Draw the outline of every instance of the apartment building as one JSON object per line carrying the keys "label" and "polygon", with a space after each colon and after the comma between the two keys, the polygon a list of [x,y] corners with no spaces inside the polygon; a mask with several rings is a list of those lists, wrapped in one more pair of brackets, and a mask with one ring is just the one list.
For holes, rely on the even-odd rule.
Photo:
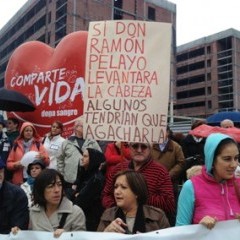
{"label": "apartment building", "polygon": [[28,0],[27,2],[5,26],[0,31],[0,87],[4,86],[4,74],[10,57],[15,48],[27,41],[36,40],[46,43],[53,47],[55,47],[64,36],[74,31],[87,30],[90,21],[98,21],[114,19],[116,20],[121,19],[154,21],[172,23],[172,40],[171,73],[171,80],[175,79],[176,35],[176,5],[166,0],[39,0]]}
{"label": "apartment building", "polygon": [[177,49],[176,71],[177,75],[176,82],[174,82],[174,114],[178,116],[200,117],[204,118],[214,113],[224,111],[240,111],[240,32],[234,29],[229,29],[224,31],[196,40],[180,46]]}

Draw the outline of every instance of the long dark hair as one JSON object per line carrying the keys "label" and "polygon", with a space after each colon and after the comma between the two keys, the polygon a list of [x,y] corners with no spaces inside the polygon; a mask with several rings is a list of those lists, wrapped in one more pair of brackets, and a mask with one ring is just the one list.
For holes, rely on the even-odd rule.
{"label": "long dark hair", "polygon": [[[47,201],[46,200],[44,196],[44,192],[47,186],[51,184],[55,184],[58,176],[61,181],[63,186],[62,191],[62,198],[64,194],[64,179],[61,173],[54,169],[44,169],[36,178],[34,183],[33,190],[33,200],[34,204],[38,204],[38,205],[46,208]],[[60,203],[62,200],[61,198],[61,200]]]}

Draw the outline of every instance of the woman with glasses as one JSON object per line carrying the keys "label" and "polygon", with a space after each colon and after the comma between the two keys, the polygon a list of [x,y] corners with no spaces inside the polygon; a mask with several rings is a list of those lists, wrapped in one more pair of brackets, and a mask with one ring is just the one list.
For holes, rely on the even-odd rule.
{"label": "woman with glasses", "polygon": [[107,209],[102,215],[100,223],[98,227],[98,231],[111,232],[130,234],[143,233],[156,230],[165,228],[170,227],[168,220],[165,215],[165,214],[161,209],[146,205],[148,193],[147,185],[145,181],[144,176],[140,173],[133,170],[124,170],[126,171],[121,171],[115,175],[114,180],[114,195],[115,201],[117,206]]}
{"label": "woman with glasses", "polygon": [[52,123],[50,132],[43,138],[43,144],[49,155],[50,161],[48,168],[58,169],[57,168],[57,155],[58,157],[61,153],[61,148],[62,144],[64,141],[65,140],[61,135],[63,131],[63,123],[57,120]]}
{"label": "woman with glasses", "polygon": [[[39,174],[35,180],[33,191],[33,196],[34,206],[30,210],[30,229],[37,231],[46,231],[54,233],[54,237],[58,237],[65,231],[83,231],[86,229],[85,224],[85,216],[81,208],[75,205],[69,200],[64,196],[64,181],[62,176],[59,172],[54,169],[45,169]],[[11,230],[15,235],[19,229],[15,227]]]}

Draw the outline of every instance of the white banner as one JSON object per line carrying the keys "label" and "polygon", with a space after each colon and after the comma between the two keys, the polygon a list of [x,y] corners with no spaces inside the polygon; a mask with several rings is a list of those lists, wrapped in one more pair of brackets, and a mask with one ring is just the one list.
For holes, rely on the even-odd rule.
{"label": "white banner", "polygon": [[167,122],[167,116],[169,95],[170,75],[171,24],[155,22],[123,20],[125,21],[113,21],[91,22],[89,28],[85,80],[84,112],[85,116],[84,131],[84,138],[113,141],[132,142],[163,142],[165,139],[165,130]]}
{"label": "white banner", "polygon": [[[209,230],[205,227],[201,225],[192,225],[177,227],[169,228],[157,231],[146,233],[133,235],[129,235],[113,233],[84,232],[71,232],[63,233],[57,240],[61,240],[123,240],[125,239],[140,240],[196,240],[194,239],[201,240],[240,240],[240,222],[237,220],[230,220],[228,221],[224,221],[217,223],[215,227],[211,230]],[[0,240],[55,240],[57,239],[53,237],[53,233],[48,232],[32,231],[21,231],[16,235],[11,234],[7,235],[0,235]]]}

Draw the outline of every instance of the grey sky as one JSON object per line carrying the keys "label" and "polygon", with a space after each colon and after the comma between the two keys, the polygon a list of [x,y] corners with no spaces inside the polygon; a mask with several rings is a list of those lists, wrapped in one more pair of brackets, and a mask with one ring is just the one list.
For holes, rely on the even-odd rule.
{"label": "grey sky", "polygon": [[[197,39],[203,37],[225,30],[229,28],[234,28],[240,31],[240,0],[229,0],[225,1],[221,0],[173,0],[169,1],[177,4],[177,46]],[[3,26],[17,11],[27,0],[0,0],[0,30]]]}

